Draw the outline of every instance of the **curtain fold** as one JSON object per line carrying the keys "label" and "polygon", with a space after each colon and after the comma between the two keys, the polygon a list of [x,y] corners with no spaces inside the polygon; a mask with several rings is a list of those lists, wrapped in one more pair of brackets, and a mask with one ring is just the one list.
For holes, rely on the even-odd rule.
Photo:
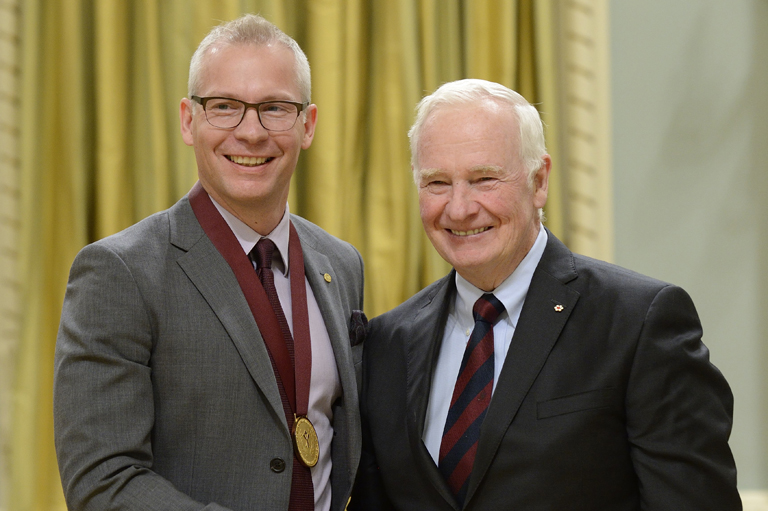
{"label": "curtain fold", "polygon": [[[87,241],[87,213],[80,200],[87,185],[90,166],[83,142],[85,85],[83,79],[83,19],[81,2],[74,1],[46,6],[33,2],[22,4],[22,81],[20,93],[21,114],[21,214],[19,266],[22,283],[23,318],[16,370],[17,375],[13,401],[10,502],[10,509],[54,509],[62,507],[56,466],[53,450],[51,395],[53,350],[68,264],[79,247]],[[69,50],[59,52],[51,48]]]}
{"label": "curtain fold", "polygon": [[[283,1],[189,0],[25,0],[22,5],[21,84],[21,216],[20,273],[23,284],[23,319],[14,398],[11,464],[10,509],[19,511],[65,509],[53,450],[51,390],[54,346],[68,270],[77,251],[87,243],[118,231],[168,206],[188,191],[196,179],[194,153],[180,139],[178,123],[178,101],[185,96],[189,60],[197,44],[213,25],[248,11],[261,13],[295,38],[308,55],[313,73],[313,102],[318,105],[318,128],[312,147],[301,157],[289,199],[291,209],[358,247],[366,263],[366,313],[372,317],[393,307],[449,270],[423,234],[411,171],[407,134],[419,99],[445,82],[469,76],[494,80],[521,92],[543,110],[551,149],[558,98],[551,2],[524,0],[392,0],[287,0]],[[552,197],[546,211],[556,234],[561,227],[559,197]],[[550,190],[559,190],[557,169]]]}

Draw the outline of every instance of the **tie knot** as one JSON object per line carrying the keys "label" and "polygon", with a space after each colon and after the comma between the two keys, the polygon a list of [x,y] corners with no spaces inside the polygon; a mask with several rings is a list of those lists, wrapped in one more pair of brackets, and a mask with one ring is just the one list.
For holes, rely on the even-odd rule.
{"label": "tie knot", "polygon": [[273,241],[264,237],[259,240],[254,248],[251,252],[252,259],[256,262],[257,270],[263,268],[271,268],[273,254],[276,247]]}
{"label": "tie knot", "polygon": [[473,314],[475,321],[484,321],[493,325],[497,320],[501,313],[505,311],[504,305],[491,293],[486,293],[479,298],[475,303],[473,309]]}

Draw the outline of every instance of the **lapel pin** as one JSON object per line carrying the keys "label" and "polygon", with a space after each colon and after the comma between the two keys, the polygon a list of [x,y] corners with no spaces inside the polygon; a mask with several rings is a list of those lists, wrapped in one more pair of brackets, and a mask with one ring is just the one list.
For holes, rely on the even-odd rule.
{"label": "lapel pin", "polygon": [[558,304],[554,306],[554,308],[555,312],[559,312],[558,313],[563,311],[565,307],[563,305],[559,304]]}
{"label": "lapel pin", "polygon": [[331,275],[328,273],[324,273],[323,277],[326,282],[329,283],[332,281]]}

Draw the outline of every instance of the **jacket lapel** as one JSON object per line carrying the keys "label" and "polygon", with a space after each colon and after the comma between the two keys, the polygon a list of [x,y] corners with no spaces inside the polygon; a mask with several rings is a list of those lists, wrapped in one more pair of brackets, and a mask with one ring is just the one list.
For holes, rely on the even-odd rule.
{"label": "jacket lapel", "polygon": [[470,500],[488,469],[502,441],[522,402],[539,374],[579,298],[579,293],[567,286],[567,282],[576,278],[572,253],[549,232],[549,237],[546,249],[534,273],[527,296],[487,414],[482,427],[475,463],[471,477],[466,502]]}
{"label": "jacket lapel", "polygon": [[[317,251],[312,241],[312,236],[300,222],[293,222],[301,241],[304,259],[305,273],[323,318],[333,349],[341,381],[343,392],[348,395],[357,396],[357,387],[354,372],[345,369],[353,367],[348,330],[348,313],[342,309],[342,301],[339,290],[340,280],[335,273],[332,265],[327,255]],[[330,277],[330,283],[324,278],[327,273]]]}
{"label": "jacket lapel", "polygon": [[407,367],[407,427],[411,450],[422,472],[426,474],[436,489],[453,508],[459,510],[456,500],[422,440],[433,375],[443,336],[451,301],[455,295],[455,272],[451,270],[450,274],[437,282],[425,296],[421,306],[416,308],[412,320],[413,327],[409,329],[409,338],[404,340],[404,356]]}
{"label": "jacket lapel", "polygon": [[285,431],[288,435],[288,429],[279,392],[268,353],[249,306],[230,267],[203,231],[195,217],[187,198],[185,197],[169,210],[171,229],[171,243],[185,252],[178,258],[177,262],[190,280],[203,296],[220,321],[232,340],[253,380],[266,397],[276,416],[285,426]]}
{"label": "jacket lapel", "polygon": [[[340,309],[341,299],[337,285],[339,281],[327,256],[317,251],[302,239],[302,246],[306,276],[316,300],[321,313],[333,347],[338,368],[352,367],[351,353],[348,346],[349,342],[348,326],[345,321],[347,315]],[[350,375],[340,370],[344,392],[349,391],[346,387],[347,379]],[[331,276],[330,282],[325,281],[324,274]],[[353,381],[352,386],[356,390],[356,385]],[[302,238],[301,233],[297,226],[297,230]],[[347,346],[342,345],[346,342]]]}
{"label": "jacket lapel", "polygon": [[[356,406],[345,406],[341,412],[346,423],[345,431],[352,432],[345,439],[346,450],[345,457],[348,461],[350,469],[347,483],[351,486],[355,469],[359,464],[362,439],[360,434],[361,424],[358,404],[358,390],[349,336],[349,311],[344,311],[339,286],[343,285],[327,255],[319,251],[315,247],[313,234],[300,221],[294,221],[294,225],[301,241],[306,277],[319,308],[330,339],[345,402],[354,403]],[[327,273],[330,277],[330,282],[324,277]]]}

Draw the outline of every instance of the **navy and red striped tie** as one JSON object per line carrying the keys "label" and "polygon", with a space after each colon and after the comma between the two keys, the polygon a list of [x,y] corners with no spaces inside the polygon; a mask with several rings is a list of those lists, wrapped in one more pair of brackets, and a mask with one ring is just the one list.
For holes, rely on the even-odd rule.
{"label": "navy and red striped tie", "polygon": [[439,468],[459,502],[463,504],[466,495],[469,478],[474,462],[481,425],[485,417],[492,395],[494,371],[494,349],[493,326],[505,307],[492,293],[486,293],[477,300],[473,308],[475,325],[467,344],[454,390],[445,426],[439,454]]}

